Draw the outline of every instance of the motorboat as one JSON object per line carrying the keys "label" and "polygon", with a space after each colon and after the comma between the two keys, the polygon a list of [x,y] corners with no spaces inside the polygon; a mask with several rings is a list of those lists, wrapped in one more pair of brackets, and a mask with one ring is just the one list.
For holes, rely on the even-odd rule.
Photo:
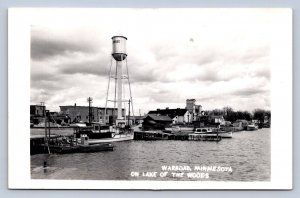
{"label": "motorboat", "polygon": [[218,128],[208,128],[204,127],[202,128],[196,128],[194,134],[202,134],[208,136],[219,136],[223,138],[232,138],[232,131],[227,131],[221,130]]}
{"label": "motorboat", "polygon": [[92,123],[88,125],[90,126],[83,126],[74,128],[74,132],[77,138],[84,134],[88,136],[90,144],[92,144],[110,142],[122,141],[133,140],[134,135],[133,134],[133,130],[130,128],[122,128],[99,124],[101,123]]}
{"label": "motorboat", "polygon": [[251,131],[258,130],[258,125],[254,124],[249,124],[247,127],[247,131]]}

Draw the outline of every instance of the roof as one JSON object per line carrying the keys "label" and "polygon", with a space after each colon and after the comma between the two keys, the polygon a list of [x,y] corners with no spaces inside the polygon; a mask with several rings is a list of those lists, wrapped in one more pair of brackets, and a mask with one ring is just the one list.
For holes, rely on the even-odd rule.
{"label": "roof", "polygon": [[127,37],[119,35],[120,36],[113,36],[112,39],[116,38],[117,37],[121,37],[127,40]]}
{"label": "roof", "polygon": [[177,116],[182,116],[189,110],[185,109],[182,109],[178,108],[176,109],[159,109],[155,111],[149,111],[148,114],[159,114],[164,116],[168,116],[172,118],[176,117]]}
{"label": "roof", "polygon": [[151,114],[148,114],[145,118],[149,117],[154,120],[159,121],[168,121],[172,122],[172,119],[168,116],[159,116]]}
{"label": "roof", "polygon": [[36,104],[38,105],[30,105],[30,107],[45,107],[45,105],[40,105]]}
{"label": "roof", "polygon": [[[130,119],[144,119],[146,117],[144,116],[130,116]],[[127,117],[128,119],[128,116]]]}

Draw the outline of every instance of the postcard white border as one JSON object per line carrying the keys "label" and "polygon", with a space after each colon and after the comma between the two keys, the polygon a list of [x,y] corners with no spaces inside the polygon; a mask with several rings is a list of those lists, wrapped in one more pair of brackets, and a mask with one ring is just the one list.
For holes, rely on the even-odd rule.
{"label": "postcard white border", "polygon": [[[272,95],[271,93],[272,115],[271,150],[271,182],[225,182],[181,181],[115,181],[67,180],[38,180],[30,178],[30,154],[29,141],[30,137],[29,126],[30,84],[30,27],[32,19],[40,16],[38,12],[41,8],[10,8],[8,18],[8,130],[8,187],[12,189],[292,189],[292,84],[292,9],[282,9],[282,15],[276,19],[276,26],[278,31],[291,36],[278,39],[274,35],[270,35],[274,40],[272,48],[272,71],[271,75],[272,83]],[[44,8],[42,9],[54,9],[52,8]],[[71,8],[74,9],[82,9],[80,8]]]}

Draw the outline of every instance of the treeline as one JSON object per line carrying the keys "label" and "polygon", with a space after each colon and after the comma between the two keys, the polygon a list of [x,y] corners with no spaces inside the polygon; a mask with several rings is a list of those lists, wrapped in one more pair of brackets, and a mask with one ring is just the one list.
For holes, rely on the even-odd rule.
{"label": "treeline", "polygon": [[271,116],[271,112],[268,110],[259,109],[255,109],[252,113],[248,111],[234,111],[233,108],[229,107],[225,107],[222,109],[215,109],[207,113],[210,115],[222,115],[226,121],[229,121],[234,122],[237,120],[241,119],[250,121],[251,120],[257,120],[262,123],[264,122],[265,116],[267,116],[270,120]]}

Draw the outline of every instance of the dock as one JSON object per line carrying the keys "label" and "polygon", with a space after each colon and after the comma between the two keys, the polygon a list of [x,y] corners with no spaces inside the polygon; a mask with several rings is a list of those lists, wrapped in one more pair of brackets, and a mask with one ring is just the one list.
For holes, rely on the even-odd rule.
{"label": "dock", "polygon": [[134,140],[143,140],[147,141],[164,140],[172,140],[191,141],[219,141],[223,138],[219,136],[214,135],[216,134],[207,135],[209,134],[203,135],[196,134],[180,133],[166,133],[162,131],[137,131],[135,132],[134,133]]}

